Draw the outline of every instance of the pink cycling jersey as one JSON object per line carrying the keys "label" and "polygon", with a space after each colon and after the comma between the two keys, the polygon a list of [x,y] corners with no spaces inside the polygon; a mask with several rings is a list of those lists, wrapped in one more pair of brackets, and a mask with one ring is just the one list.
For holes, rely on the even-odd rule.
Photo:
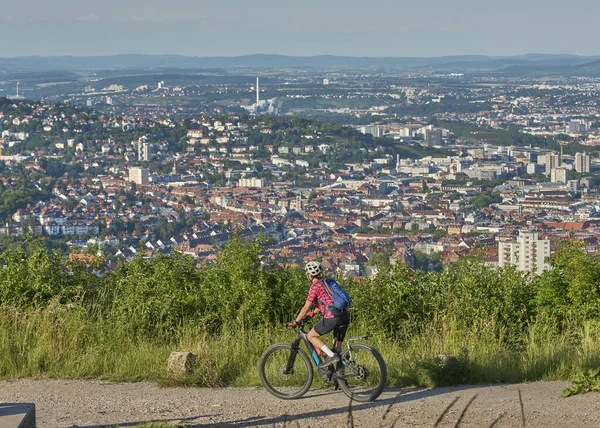
{"label": "pink cycling jersey", "polygon": [[334,316],[331,312],[329,306],[333,304],[333,300],[325,290],[321,280],[314,280],[311,286],[307,297],[307,301],[311,302],[314,306],[319,308],[324,318],[334,318]]}

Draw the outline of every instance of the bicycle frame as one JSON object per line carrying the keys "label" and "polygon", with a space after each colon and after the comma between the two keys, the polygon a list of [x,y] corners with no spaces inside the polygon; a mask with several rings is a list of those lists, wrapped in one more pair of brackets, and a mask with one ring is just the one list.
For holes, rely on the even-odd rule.
{"label": "bicycle frame", "polygon": [[[297,351],[301,342],[303,341],[308,350],[314,365],[318,370],[321,360],[314,347],[307,337],[307,332],[302,327],[298,327],[298,337],[292,342],[291,346],[293,351]],[[284,374],[292,373],[297,352],[291,352],[287,365],[284,371]],[[355,338],[352,338],[346,341],[347,345],[347,354],[350,359],[351,357],[350,341],[359,340],[368,338],[368,335]],[[346,358],[342,358],[341,362],[344,366],[348,365]]]}
{"label": "bicycle frame", "polygon": [[[308,340],[307,333],[301,326],[298,330],[298,337],[292,342],[291,346],[293,351],[297,351],[301,342],[305,342],[304,343],[308,350],[312,360],[316,368],[318,368],[320,361],[320,359],[312,343]],[[284,374],[290,373],[293,369],[296,356],[298,352],[291,352]]]}

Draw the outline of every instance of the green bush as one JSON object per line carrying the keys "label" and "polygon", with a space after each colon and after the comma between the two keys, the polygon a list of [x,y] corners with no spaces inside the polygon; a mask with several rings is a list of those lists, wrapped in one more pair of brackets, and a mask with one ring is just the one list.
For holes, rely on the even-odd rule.
{"label": "green bush", "polygon": [[[302,306],[310,285],[301,270],[267,264],[261,257],[261,242],[234,237],[219,253],[215,262],[197,265],[193,259],[179,255],[147,259],[141,256],[108,272],[100,259],[81,262],[63,259],[32,240],[0,255],[0,377],[9,378],[19,376],[102,377],[122,380],[163,379],[165,361],[171,351],[181,349],[199,353],[206,364],[185,383],[207,385],[257,385],[256,364],[262,351],[274,341],[291,341],[293,334],[282,327]],[[380,349],[389,366],[390,385],[416,384],[431,385],[482,382],[515,382],[525,380],[570,378],[576,373],[600,366],[600,261],[587,257],[581,247],[567,242],[550,262],[553,269],[534,279],[511,268],[501,269],[486,266],[471,256],[439,272],[412,271],[401,263],[361,281],[339,279],[354,299],[349,335],[372,334],[371,342]],[[442,363],[435,358],[443,353],[458,356]]]}
{"label": "green bush", "polygon": [[534,306],[539,316],[549,320],[558,326],[571,320],[579,323],[591,319],[600,319],[600,259],[588,257],[580,243],[567,241],[557,251],[550,261],[551,270],[545,272],[534,281],[536,292]]}
{"label": "green bush", "polygon": [[417,375],[419,384],[428,387],[439,387],[459,385],[467,383],[472,380],[472,376],[471,367],[466,353],[462,353],[458,356],[448,355],[443,354],[433,357],[426,358],[418,364],[418,368]]}
{"label": "green bush", "polygon": [[579,373],[574,377],[573,381],[572,386],[567,388],[562,392],[561,396],[566,397],[589,392],[600,392],[600,368],[595,370],[590,370],[585,373]]}
{"label": "green bush", "polygon": [[[262,265],[260,258],[262,250],[260,241],[244,241],[235,236],[219,253],[215,263],[205,263],[197,267],[193,259],[178,255],[147,259],[140,256],[110,272],[105,270],[100,260],[93,265],[63,259],[32,241],[0,255],[0,265],[4,266],[0,280],[0,303],[24,307],[40,307],[55,299],[64,304],[80,302],[94,314],[130,324],[136,333],[153,334],[169,331],[174,332],[185,323],[192,322],[213,333],[229,328],[252,328],[265,325],[274,326],[291,319],[303,304],[309,285],[300,270]],[[401,339],[433,324],[440,325],[452,321],[461,329],[473,329],[485,323],[493,323],[500,333],[516,337],[521,335],[532,319],[543,319],[556,326],[571,322],[579,325],[588,320],[597,319],[600,312],[600,260],[587,257],[581,248],[573,244],[565,244],[551,261],[552,269],[533,279],[511,268],[500,269],[487,266],[473,258],[466,258],[440,272],[411,271],[404,264],[396,264],[390,270],[383,269],[375,277],[360,281],[340,280],[354,298],[352,309],[354,321],[368,323],[374,332],[384,332],[388,337]]]}
{"label": "green bush", "polygon": [[497,269],[466,257],[454,266],[446,268],[441,274],[433,276],[432,281],[436,281],[436,291],[432,298],[435,303],[437,313],[457,321],[461,329],[473,329],[480,325],[482,321],[486,323],[493,322],[496,327],[506,333],[519,336],[532,313],[531,301],[534,295],[533,291],[522,273],[518,272],[513,268]]}

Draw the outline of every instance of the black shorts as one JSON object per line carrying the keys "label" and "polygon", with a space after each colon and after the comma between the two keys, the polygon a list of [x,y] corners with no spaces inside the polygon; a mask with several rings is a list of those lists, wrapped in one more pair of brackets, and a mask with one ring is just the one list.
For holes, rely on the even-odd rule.
{"label": "black shorts", "polygon": [[337,313],[333,312],[335,318],[323,318],[314,326],[314,330],[321,336],[328,333],[332,331],[334,332],[334,337],[338,342],[342,342],[344,340],[350,320],[350,315],[348,311],[340,312]]}

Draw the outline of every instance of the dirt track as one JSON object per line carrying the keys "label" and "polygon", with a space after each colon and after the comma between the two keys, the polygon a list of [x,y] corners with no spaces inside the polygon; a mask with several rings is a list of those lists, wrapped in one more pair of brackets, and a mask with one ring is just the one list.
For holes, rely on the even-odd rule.
{"label": "dirt track", "polygon": [[[348,400],[342,393],[329,390],[311,390],[303,400],[283,401],[271,396],[263,389],[245,388],[210,389],[188,388],[161,388],[149,383],[116,384],[96,381],[21,380],[12,382],[0,382],[0,402],[35,402],[37,409],[38,427],[92,427],[108,425],[130,426],[152,421],[203,427],[263,426],[312,427],[326,426],[335,427],[348,426]],[[528,427],[600,427],[600,395],[589,394],[562,399],[560,394],[568,382],[540,382],[520,385],[473,386],[426,390],[412,388],[386,391],[375,403],[361,404],[355,403],[352,408],[354,427],[405,426],[433,427],[440,418],[439,427],[455,427],[468,403],[475,397],[461,419],[460,427],[489,427],[502,415],[494,426],[522,427],[522,420]],[[444,415],[444,410],[454,403]],[[519,391],[523,405],[520,404]]]}

